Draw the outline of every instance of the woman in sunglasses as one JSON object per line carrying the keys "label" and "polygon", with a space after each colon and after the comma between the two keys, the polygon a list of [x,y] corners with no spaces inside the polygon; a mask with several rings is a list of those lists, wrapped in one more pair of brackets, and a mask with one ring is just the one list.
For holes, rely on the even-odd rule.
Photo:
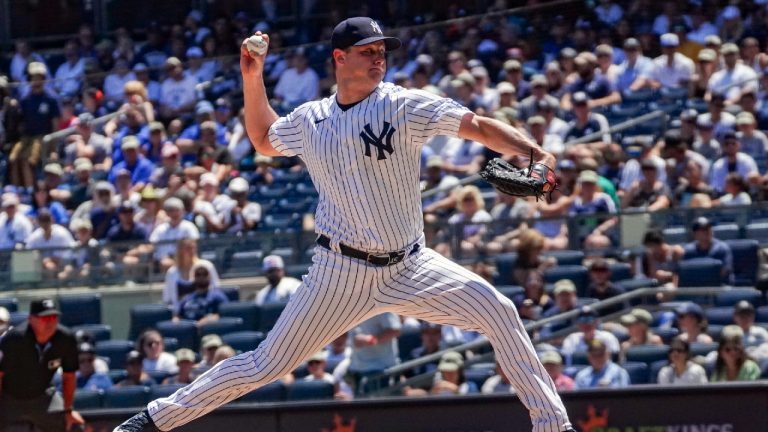
{"label": "woman in sunglasses", "polygon": [[164,351],[165,347],[162,335],[157,330],[149,329],[143,332],[138,339],[136,348],[142,355],[143,370],[147,372],[153,372],[158,371],[170,374],[176,374],[178,371],[177,361],[174,355]]}
{"label": "woman in sunglasses", "polygon": [[670,341],[668,359],[669,357],[669,365],[665,366],[659,371],[657,383],[664,385],[690,385],[707,383],[707,378],[705,370],[699,365],[691,361],[690,346],[686,340],[677,337]]}
{"label": "woman in sunglasses", "polygon": [[740,327],[733,325],[724,327],[717,352],[717,358],[711,380],[712,382],[723,381],[750,381],[759,379],[761,372],[760,367],[752,360],[747,357],[743,343],[743,332]]}

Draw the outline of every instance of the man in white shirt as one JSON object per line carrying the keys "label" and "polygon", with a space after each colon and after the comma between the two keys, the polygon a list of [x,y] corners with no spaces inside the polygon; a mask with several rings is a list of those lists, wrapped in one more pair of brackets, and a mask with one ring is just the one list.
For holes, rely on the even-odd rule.
{"label": "man in white shirt", "polygon": [[751,183],[755,184],[759,182],[760,177],[755,160],[750,156],[744,153],[740,152],[741,143],[734,132],[726,132],[723,138],[723,156],[715,162],[712,166],[710,174],[710,185],[716,192],[720,194],[724,193],[725,182],[726,176],[732,172],[736,172]]}
{"label": "man in white shirt", "polygon": [[564,152],[564,146],[562,138],[558,135],[546,132],[546,120],[541,116],[536,115],[529,118],[527,122],[530,135],[534,140],[539,145],[545,150],[559,157]]}
{"label": "man in white shirt", "polygon": [[174,118],[181,114],[190,113],[195,105],[196,101],[196,79],[191,76],[185,76],[181,61],[175,57],[171,57],[166,60],[165,65],[168,76],[161,85],[160,110],[161,117],[168,119]]}
{"label": "man in white shirt", "polygon": [[727,43],[722,46],[720,50],[724,63],[724,67],[720,70],[712,74],[708,82],[706,100],[713,92],[725,94],[726,100],[726,104],[735,104],[740,100],[742,93],[750,91],[757,91],[758,83],[757,75],[752,68],[739,62],[739,49],[737,45],[733,43]]}
{"label": "man in white shirt", "polygon": [[741,143],[741,147],[743,152],[754,158],[758,166],[759,172],[765,172],[768,165],[768,137],[761,131],[757,129],[756,119],[752,113],[743,110],[736,118],[736,125],[739,131],[737,137]]}
{"label": "man in white shirt", "polygon": [[130,81],[136,79],[136,75],[131,71],[127,60],[123,58],[119,58],[115,60],[115,64],[112,72],[106,76],[104,83],[104,95],[107,100],[118,102],[124,102],[125,97],[124,88],[125,84]]}
{"label": "man in white shirt", "polygon": [[292,60],[293,67],[286,70],[281,76],[275,88],[274,93],[275,97],[281,105],[290,110],[305,102],[319,98],[319,77],[313,69],[309,68],[308,61],[304,54],[303,50],[299,49],[294,54]]}
{"label": "man in white shirt", "polygon": [[262,217],[262,210],[259,204],[248,200],[249,183],[243,177],[236,177],[230,181],[228,188],[230,199],[228,205],[222,205],[222,212],[221,210],[222,221],[227,233],[235,233],[247,231],[256,228]]}
{"label": "man in white shirt", "polygon": [[85,61],[80,57],[78,45],[75,40],[71,40],[66,43],[64,50],[66,61],[56,70],[54,86],[59,95],[74,96],[78,94],[81,88]]}
{"label": "man in white shirt", "polygon": [[602,341],[610,353],[618,353],[620,349],[620,345],[617,338],[609,332],[597,329],[600,322],[597,312],[590,307],[584,305],[581,309],[576,321],[579,331],[571,334],[566,337],[563,342],[561,352],[567,358],[570,365],[571,356],[576,352],[586,351],[591,341],[596,339]]}
{"label": "man in white shirt", "polygon": [[184,206],[182,201],[179,198],[173,197],[165,201],[163,207],[170,220],[157,226],[151,234],[149,239],[150,243],[155,244],[154,259],[160,263],[162,272],[174,265],[177,246],[177,241],[185,239],[192,239],[196,240],[200,237],[198,228],[193,223],[183,219]]}
{"label": "man in white shirt", "polygon": [[642,54],[640,42],[634,38],[625,39],[623,46],[626,58],[618,67],[616,82],[616,89],[620,92],[627,90],[638,77],[646,77],[650,75],[654,66],[652,60]]}
{"label": "man in white shirt", "polygon": [[734,323],[740,327],[744,333],[744,343],[747,345],[759,345],[768,342],[768,330],[755,324],[756,311],[754,307],[749,301],[741,300],[734,306]]}
{"label": "man in white shirt", "polygon": [[209,81],[213,79],[216,71],[210,66],[215,66],[215,64],[209,62],[205,63],[203,62],[204,52],[200,47],[194,46],[187,49],[186,54],[188,61],[188,67],[185,73],[188,76],[192,76],[198,84]]}
{"label": "man in white shirt", "polygon": [[19,198],[15,193],[4,193],[2,199],[2,207],[3,211],[0,215],[0,249],[5,250],[13,249],[18,245],[24,245],[27,239],[33,231],[33,225],[25,216],[18,214]]}
{"label": "man in white shirt", "polygon": [[735,116],[725,110],[725,96],[721,93],[712,93],[710,99],[708,106],[708,112],[700,114],[697,119],[697,124],[699,121],[703,124],[711,124],[713,129],[714,137],[721,143],[726,133],[735,131]]}
{"label": "man in white shirt", "polygon": [[284,263],[283,259],[279,256],[275,255],[270,255],[264,258],[262,265],[262,269],[268,281],[267,285],[256,294],[255,303],[260,306],[267,304],[286,303],[299,286],[301,282],[297,279],[285,276]]}
{"label": "man in white shirt", "polygon": [[639,77],[630,87],[631,90],[637,90],[646,87],[657,89],[662,87],[669,88],[678,88],[686,86],[695,70],[694,64],[692,60],[676,51],[679,45],[679,39],[677,35],[672,33],[668,33],[661,36],[660,40],[663,54],[653,60],[653,66],[649,76],[645,77]]}
{"label": "man in white shirt", "polygon": [[[54,223],[50,212],[46,209],[39,209],[37,219],[39,226],[28,238],[26,244],[26,249],[42,249],[41,254],[42,258],[41,263],[44,274],[49,277],[54,276],[66,265],[71,257],[71,248],[75,247],[76,243],[70,232],[64,227]],[[45,249],[53,249],[49,251],[45,251]]]}

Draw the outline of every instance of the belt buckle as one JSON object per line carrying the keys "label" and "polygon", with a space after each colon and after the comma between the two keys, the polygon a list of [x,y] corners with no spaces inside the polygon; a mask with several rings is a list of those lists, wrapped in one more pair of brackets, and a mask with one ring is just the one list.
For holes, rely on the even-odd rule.
{"label": "belt buckle", "polygon": [[393,252],[389,254],[389,258],[388,265],[392,265],[396,264],[400,262],[405,258],[406,254],[405,250],[400,250],[402,251]]}

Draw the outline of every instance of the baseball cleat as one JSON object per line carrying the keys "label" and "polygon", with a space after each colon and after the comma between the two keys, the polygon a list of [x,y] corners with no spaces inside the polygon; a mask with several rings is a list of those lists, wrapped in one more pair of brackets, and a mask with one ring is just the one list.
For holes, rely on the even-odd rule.
{"label": "baseball cleat", "polygon": [[145,409],[127,420],[119,426],[115,428],[113,432],[161,432],[154,424],[146,409]]}

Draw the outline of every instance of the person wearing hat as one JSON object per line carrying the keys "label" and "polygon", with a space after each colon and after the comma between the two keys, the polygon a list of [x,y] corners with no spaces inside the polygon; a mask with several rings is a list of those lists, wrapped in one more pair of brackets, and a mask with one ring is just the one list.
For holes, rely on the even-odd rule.
{"label": "person wearing hat", "polygon": [[163,209],[168,217],[168,221],[158,224],[150,234],[149,241],[155,245],[153,257],[160,265],[163,272],[175,264],[174,258],[176,254],[178,241],[187,239],[196,240],[200,238],[200,234],[199,230],[195,224],[189,221],[184,219],[185,210],[184,203],[178,198],[172,197],[165,200],[163,205]]}
{"label": "person wearing hat", "polygon": [[187,320],[195,321],[199,327],[210,322],[216,322],[219,318],[219,307],[229,301],[226,295],[212,283],[212,275],[209,267],[206,263],[198,262],[191,267],[190,276],[192,280],[192,292],[181,298],[174,312],[174,317]]}
{"label": "person wearing hat", "polygon": [[158,121],[153,121],[148,123],[148,141],[140,146],[146,158],[159,167],[162,162],[162,152],[165,147],[174,144],[168,139],[164,125]]}
{"label": "person wearing hat", "polygon": [[257,228],[262,218],[262,209],[259,203],[253,202],[248,199],[248,194],[250,186],[244,178],[240,177],[236,177],[230,181],[228,188],[228,194],[231,199],[230,204],[223,209],[222,214],[222,222],[225,232],[230,233],[237,233],[249,231]]}
{"label": "person wearing hat", "polygon": [[531,76],[531,95],[521,100],[517,105],[518,112],[521,119],[527,119],[537,114],[538,108],[538,103],[542,100],[546,100],[554,106],[559,106],[559,100],[548,92],[549,88],[549,83],[545,75],[539,74]]}
{"label": "person wearing hat", "polygon": [[[593,111],[590,109],[592,101],[590,97],[587,93],[581,91],[577,91],[563,97],[563,101],[568,100],[567,106],[572,110],[574,117],[568,124],[568,128],[565,132],[563,139],[566,142],[586,136],[595,133],[602,132],[602,136],[599,135],[588,142],[580,145],[582,147],[600,150],[611,143],[612,139],[609,130],[610,127],[606,117],[602,114]],[[578,147],[572,146],[573,152]]]}
{"label": "person wearing hat", "polygon": [[[144,86],[146,93],[146,99],[145,103],[149,102],[153,107],[158,105],[161,93],[161,83],[151,78],[149,66],[144,63],[140,62],[133,65],[132,71],[136,77],[136,81],[140,82]],[[151,51],[154,47],[150,44],[150,40],[156,37],[157,33],[147,32],[148,40],[141,48],[137,57],[142,57],[142,54],[148,62],[155,63],[151,66],[154,68],[161,68],[167,55],[163,50],[157,51]],[[152,59],[147,59],[150,55]]]}
{"label": "person wearing hat", "polygon": [[706,372],[704,368],[691,360],[690,343],[680,337],[676,337],[669,343],[669,355],[668,353],[669,364],[663,367],[659,371],[657,381],[659,385],[695,385],[706,384],[708,381]]}
{"label": "person wearing hat", "polygon": [[453,89],[450,82],[456,79],[461,72],[469,72],[466,65],[467,61],[465,54],[460,51],[451,51],[446,58],[447,68],[447,73],[441,78],[437,84],[437,87],[445,94],[449,97],[453,97],[454,95]]}
{"label": "person wearing hat", "polygon": [[192,375],[193,375],[193,379],[207,371],[215,364],[213,360],[217,350],[224,345],[223,341],[219,335],[213,334],[209,334],[202,337],[200,343],[200,355],[201,361],[195,365]]}
{"label": "person wearing hat", "polygon": [[[555,282],[553,291],[554,305],[542,313],[542,318],[547,318],[573,310],[577,308],[577,296],[575,283],[568,279],[562,279]],[[575,324],[577,319],[573,318],[571,319],[558,321],[545,325],[541,332],[541,336],[543,337]]]}
{"label": "person wearing hat", "polygon": [[695,66],[692,60],[681,53],[677,52],[680,44],[678,35],[673,33],[665,33],[660,36],[660,42],[662,49],[662,55],[653,59],[653,67],[649,75],[644,77],[639,77],[629,89],[633,91],[648,87],[653,89],[666,88],[685,88],[691,80],[695,70]]}
{"label": "person wearing hat", "polygon": [[615,204],[611,197],[598,189],[599,176],[595,171],[585,170],[580,173],[577,180],[579,193],[572,203],[568,214],[575,215],[599,214],[603,215],[597,218],[585,227],[583,239],[585,248],[596,248],[609,247],[612,242],[610,237],[617,220],[611,216],[617,212]]}
{"label": "person wearing hat", "polygon": [[582,306],[576,320],[576,325],[579,331],[569,334],[563,341],[561,351],[570,364],[571,357],[573,353],[587,350],[592,345],[594,341],[599,341],[611,354],[618,354],[620,351],[620,345],[618,339],[610,332],[598,329],[600,321],[597,311],[588,306]]}
{"label": "person wearing hat", "polygon": [[183,384],[185,385],[190,383],[194,380],[193,373],[195,366],[195,353],[190,349],[186,348],[182,348],[175,351],[174,355],[176,359],[176,364],[178,369],[177,373],[167,378],[161,383],[165,385],[170,384]]}
{"label": "person wearing hat", "polygon": [[[108,374],[97,370],[96,363],[96,353],[95,346],[90,342],[79,342],[77,346],[78,352],[78,361],[79,367],[76,373],[76,383],[77,389],[81,389],[93,391],[105,391],[109,389],[113,386],[113,382]],[[57,380],[61,379],[57,374]]]}
{"label": "person wearing hat", "polygon": [[470,72],[462,72],[453,80],[451,80],[450,85],[452,89],[452,99],[474,111],[480,108],[486,108],[482,105],[482,101],[479,96],[475,92],[475,88],[477,84],[476,80]]}
{"label": "person wearing hat", "polygon": [[172,176],[183,173],[179,148],[174,144],[169,142],[163,145],[161,152],[161,158],[159,163],[150,177],[149,182],[149,186],[145,187],[144,191],[151,187],[153,191],[155,187],[163,189],[168,187],[169,181]]}
{"label": "person wearing hat", "polygon": [[506,394],[515,393],[516,391],[511,383],[509,377],[504,372],[498,361],[496,361],[495,374],[485,380],[481,386],[480,391],[481,394]]}
{"label": "person wearing hat", "polygon": [[570,391],[574,389],[575,383],[573,379],[563,373],[563,360],[561,355],[555,350],[551,350],[540,353],[539,358],[550,377],[554,382],[558,392],[563,391]]}
{"label": "person wearing hat", "polygon": [[[664,146],[662,150],[662,155],[666,158],[668,175],[665,183],[673,190],[677,188],[684,177],[684,172],[689,160],[697,162],[703,169],[703,175],[709,174],[710,162],[705,157],[698,153],[689,149],[692,142],[692,136],[687,137],[683,135],[683,129],[671,129],[666,132],[664,136]],[[686,123],[690,125],[695,124],[696,118],[695,109],[693,113],[688,113]]]}
{"label": "person wearing hat", "polygon": [[693,142],[692,149],[703,156],[709,161],[715,161],[721,157],[721,143],[715,138],[714,131],[714,126],[709,117],[703,117],[699,115],[696,119],[696,136]]}
{"label": "person wearing hat", "polygon": [[585,346],[588,356],[589,366],[579,371],[575,377],[575,389],[579,390],[583,389],[602,388],[624,388],[630,385],[629,373],[611,360],[612,352],[607,344],[600,339],[593,339]]}
{"label": "person wearing hat", "polygon": [[747,381],[755,381],[760,379],[761,373],[761,368],[756,362],[749,358],[745,348],[744,339],[744,334],[741,328],[736,325],[727,325],[722,331],[717,351],[717,356],[710,380],[712,382]]}
{"label": "person wearing hat", "polygon": [[186,50],[187,66],[185,73],[194,77],[198,83],[205,83],[212,80],[216,72],[215,65],[209,62],[204,62],[204,53],[201,47],[195,46],[191,46]]}
{"label": "person wearing hat", "polygon": [[169,121],[176,118],[181,115],[187,115],[191,114],[197,100],[197,93],[196,89],[197,81],[195,77],[185,74],[182,63],[177,57],[170,57],[166,59],[164,66],[168,77],[161,84],[159,112],[160,117],[165,121]]}
{"label": "person wearing hat", "polygon": [[723,283],[732,283],[733,259],[733,255],[731,250],[727,243],[715,238],[712,229],[713,223],[705,217],[699,217],[693,221],[691,228],[693,235],[693,241],[684,245],[684,259],[703,258],[711,258],[719,260],[722,264],[722,269],[721,274]]}
{"label": "person wearing hat", "polygon": [[620,93],[630,89],[633,83],[639,78],[647,76],[650,74],[653,67],[653,63],[651,59],[643,55],[641,43],[635,38],[629,38],[623,41],[623,50],[625,54],[625,60],[620,63],[617,70],[615,83],[616,89]]}
{"label": "person wearing hat", "polygon": [[434,395],[457,395],[474,394],[480,392],[476,384],[472,381],[467,381],[464,375],[464,361],[463,357],[460,353],[450,351],[442,355],[437,367],[438,374],[435,375],[433,384],[430,393]]}
{"label": "person wearing hat", "polygon": [[564,146],[562,138],[558,135],[547,133],[547,129],[546,118],[536,115],[528,118],[527,123],[526,121],[531,136],[534,141],[545,150],[559,157],[561,156],[564,151]]}
{"label": "person wearing hat", "polygon": [[[574,60],[578,77],[567,87],[566,91],[561,100],[561,108],[566,111],[573,109],[577,102],[573,98],[575,93],[580,92],[584,92],[588,97],[588,107],[592,108],[611,105],[621,102],[621,96],[610,81],[610,77],[602,73],[597,73],[598,68],[597,59],[595,55],[589,52],[585,52],[578,55]],[[601,45],[601,52],[606,53],[605,48],[611,50],[610,46]]]}
{"label": "person wearing hat", "polygon": [[695,65],[696,69],[694,74],[691,79],[690,86],[690,97],[700,98],[703,99],[708,91],[708,84],[711,77],[719,69],[718,56],[715,50],[709,48],[705,48],[700,50],[695,58],[696,62]]}
{"label": "person wearing hat", "polygon": [[[621,286],[612,282],[611,277],[612,273],[608,262],[602,258],[596,258],[589,264],[589,283],[586,297],[590,298],[594,298],[598,300],[605,300],[619,295],[625,292]],[[606,315],[620,311],[629,305],[620,303],[610,307],[605,308],[600,311],[600,315]]]}
{"label": "person wearing hat", "polygon": [[757,122],[754,115],[751,112],[743,111],[736,116],[737,138],[741,144],[741,151],[751,156],[755,161],[759,163],[758,169],[763,172],[767,169],[766,164],[768,160],[768,137],[761,131],[757,129]]}
{"label": "person wearing hat", "polygon": [[625,314],[620,317],[620,322],[627,330],[629,338],[621,343],[621,353],[620,358],[624,359],[626,355],[627,350],[634,346],[647,345],[663,345],[663,340],[651,331],[650,327],[653,322],[653,316],[647,310],[640,308],[633,308],[629,313]]}
{"label": "person wearing hat", "polygon": [[126,354],[125,361],[126,377],[115,384],[114,386],[119,388],[123,387],[138,386],[150,387],[156,384],[153,378],[144,371],[143,366],[143,356],[138,350],[132,350]]}
{"label": "person wearing hat", "polygon": [[117,174],[122,170],[127,170],[130,175],[130,180],[134,189],[140,189],[148,182],[156,166],[139,151],[140,143],[137,137],[129,135],[122,139],[121,148],[124,159],[113,166],[110,170],[108,180],[115,185],[117,178]]}
{"label": "person wearing hat", "polygon": [[634,182],[625,192],[621,198],[621,205],[622,209],[641,209],[649,212],[653,212],[669,208],[671,204],[670,198],[671,192],[668,184],[658,179],[658,167],[652,159],[643,159],[640,164],[642,178]]}
{"label": "person wearing hat", "polygon": [[308,375],[302,379],[305,381],[324,381],[337,387],[336,381],[333,375],[325,371],[327,363],[327,351],[319,351],[308,358],[306,363],[307,367]]}
{"label": "person wearing hat", "polygon": [[19,213],[20,201],[18,195],[12,192],[7,192],[2,194],[0,201],[2,208],[0,215],[0,250],[10,250],[14,249],[18,246],[23,245],[34,229],[30,219]]}
{"label": "person wearing hat", "polygon": [[744,343],[751,346],[758,345],[768,342],[768,330],[762,327],[755,325],[755,320],[756,314],[755,307],[748,300],[741,300],[735,305],[733,319],[734,323],[740,327],[744,334]]}
{"label": "person wearing hat", "polygon": [[545,118],[547,126],[547,133],[554,134],[563,138],[570,128],[569,123],[558,117],[559,107],[560,106],[559,101],[556,102],[549,99],[544,99],[537,102],[537,107],[536,114]]}
{"label": "person wearing hat", "polygon": [[137,266],[140,262],[140,257],[144,254],[151,253],[151,246],[145,243],[149,235],[144,227],[135,222],[136,206],[129,201],[123,201],[117,209],[119,224],[110,228],[106,237],[111,245],[112,262],[121,262],[127,268],[131,268]]}
{"label": "person wearing hat", "polygon": [[710,78],[708,84],[708,94],[704,97],[708,99],[712,92],[724,92],[726,105],[737,104],[743,92],[757,90],[758,82],[757,75],[752,67],[741,62],[739,54],[739,47],[734,43],[729,42],[722,45],[720,49],[720,53],[723,59],[723,68],[715,72]]}
{"label": "person wearing hat", "polygon": [[[10,430],[23,424],[27,427],[31,425],[44,431],[63,431],[75,424],[80,425],[84,423],[82,417],[73,408],[78,366],[78,349],[75,337],[69,330],[59,324],[60,313],[52,299],[47,298],[31,301],[27,322],[12,328],[0,338],[0,350],[3,354],[0,358],[0,430]],[[61,382],[61,394],[51,387],[51,382],[59,367],[62,371]]]}
{"label": "person wearing hat", "polygon": [[[443,340],[442,335],[442,325],[428,322],[429,321],[419,321],[421,345],[413,349],[404,359],[409,360],[415,359],[438,352],[442,347]],[[436,371],[440,360],[436,360],[417,367],[407,372],[408,377]]]}
{"label": "person wearing hat", "polygon": [[690,343],[713,343],[712,338],[706,333],[707,323],[703,309],[698,304],[691,302],[686,302],[677,307],[675,311],[677,319],[677,326],[680,331],[679,337],[684,340]]}
{"label": "person wearing hat", "polygon": [[504,73],[502,81],[510,83],[515,89],[515,95],[517,100],[522,100],[526,98],[530,95],[531,89],[530,83],[524,79],[522,64],[519,60],[513,58],[505,61],[503,64],[503,71]]}
{"label": "person wearing hat", "polygon": [[[186,152],[193,152],[198,148],[197,143],[200,139],[205,139],[209,140],[214,139],[214,143],[220,146],[226,146],[228,143],[226,136],[226,128],[222,125],[214,121],[215,106],[207,100],[201,100],[195,106],[195,123],[185,128],[176,140],[175,143],[180,149]],[[208,132],[213,128],[213,135],[204,135],[204,129]]]}
{"label": "person wearing hat", "polygon": [[266,286],[259,290],[255,298],[255,303],[260,306],[267,304],[275,304],[287,302],[297,289],[301,283],[298,279],[285,275],[285,265],[282,257],[275,255],[269,255],[262,260],[262,270],[268,282]]}

